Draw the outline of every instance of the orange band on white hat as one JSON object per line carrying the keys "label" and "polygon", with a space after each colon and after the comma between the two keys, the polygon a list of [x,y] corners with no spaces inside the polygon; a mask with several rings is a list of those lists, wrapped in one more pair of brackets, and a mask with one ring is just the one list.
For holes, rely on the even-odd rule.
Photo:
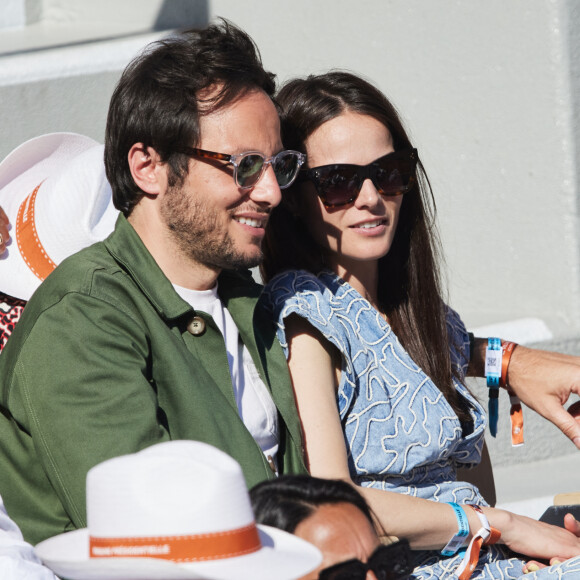
{"label": "orange band on white hat", "polygon": [[215,560],[245,555],[259,550],[262,546],[256,526],[252,524],[242,528],[220,532],[178,536],[164,536],[129,538],[102,538],[90,537],[90,554],[91,558],[116,557],[125,558],[129,557],[150,558],[160,558],[179,562]]}
{"label": "orange band on white hat", "polygon": [[51,260],[39,239],[36,228],[35,217],[35,202],[38,191],[42,184],[41,182],[34,190],[23,202],[19,208],[15,228],[17,245],[24,261],[32,272],[42,281],[56,268],[56,264]]}

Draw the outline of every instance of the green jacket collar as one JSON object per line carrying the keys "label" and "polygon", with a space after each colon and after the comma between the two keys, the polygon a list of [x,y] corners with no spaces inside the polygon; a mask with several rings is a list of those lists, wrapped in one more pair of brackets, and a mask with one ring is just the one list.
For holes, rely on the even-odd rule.
{"label": "green jacket collar", "polygon": [[193,309],[176,293],[171,282],[165,275],[146,247],[137,233],[122,213],[117,220],[114,231],[104,242],[108,250],[119,264],[125,269],[162,318],[172,320],[184,315]]}
{"label": "green jacket collar", "polygon": [[[138,234],[122,213],[118,218],[114,231],[105,241],[106,247],[116,260],[130,275],[137,285],[164,319],[172,320],[192,312],[192,307],[178,295],[173,286],[145,246]],[[225,270],[218,276],[218,292],[225,306],[231,311],[234,318],[241,315],[251,318],[262,287],[254,281],[249,271],[239,272]]]}

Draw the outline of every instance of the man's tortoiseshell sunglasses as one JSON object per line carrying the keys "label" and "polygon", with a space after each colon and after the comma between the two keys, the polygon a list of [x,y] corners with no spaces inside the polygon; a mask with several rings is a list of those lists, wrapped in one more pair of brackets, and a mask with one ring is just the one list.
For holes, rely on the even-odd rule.
{"label": "man's tortoiseshell sunglasses", "polygon": [[228,164],[233,165],[233,175],[236,185],[242,189],[248,189],[255,186],[269,165],[271,165],[280,189],[285,189],[293,183],[301,167],[305,161],[306,156],[300,152],[289,150],[284,150],[270,157],[266,157],[262,153],[254,151],[245,152],[233,155],[214,152],[196,148],[181,147],[177,151],[191,157],[224,161]]}

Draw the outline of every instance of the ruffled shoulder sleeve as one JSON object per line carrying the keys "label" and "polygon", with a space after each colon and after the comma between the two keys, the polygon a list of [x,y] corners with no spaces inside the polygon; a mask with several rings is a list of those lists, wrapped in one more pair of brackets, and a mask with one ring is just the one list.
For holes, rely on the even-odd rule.
{"label": "ruffled shoulder sleeve", "polygon": [[299,270],[285,272],[272,279],[266,287],[261,298],[262,304],[269,312],[277,327],[277,336],[286,356],[289,355],[288,342],[286,334],[285,321],[290,315],[295,314],[305,319],[322,334],[324,338],[336,347],[342,356],[342,370],[337,393],[339,413],[343,419],[353,399],[355,389],[354,370],[350,354],[351,348],[349,328],[353,325],[341,315],[344,310],[344,293],[350,292],[350,287],[342,282],[336,275],[323,272],[318,277],[306,271]]}
{"label": "ruffled shoulder sleeve", "polygon": [[465,378],[470,358],[470,351],[469,336],[466,328],[458,313],[448,306],[446,306],[446,320],[448,335],[450,351],[451,364],[461,377]]}
{"label": "ruffled shoulder sleeve", "polygon": [[324,337],[344,352],[344,346],[337,331],[330,323],[334,295],[331,289],[320,279],[312,273],[301,270],[284,272],[273,278],[265,288],[261,300],[262,304],[269,312],[277,327],[278,338],[287,358],[288,356],[288,345],[285,327],[285,319],[292,314],[296,314],[307,320],[314,327],[322,333]]}

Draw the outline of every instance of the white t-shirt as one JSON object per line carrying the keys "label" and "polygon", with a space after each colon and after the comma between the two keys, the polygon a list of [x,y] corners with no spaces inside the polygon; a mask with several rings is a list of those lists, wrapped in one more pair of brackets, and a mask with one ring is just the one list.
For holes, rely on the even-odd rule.
{"label": "white t-shirt", "polygon": [[174,285],[176,292],[197,311],[205,312],[211,316],[224,338],[234,393],[240,417],[266,456],[277,469],[276,456],[278,449],[278,413],[269,391],[261,378],[249,352],[241,340],[237,327],[232,317],[219,298],[216,283],[215,287],[209,290],[201,291],[192,290]]}

